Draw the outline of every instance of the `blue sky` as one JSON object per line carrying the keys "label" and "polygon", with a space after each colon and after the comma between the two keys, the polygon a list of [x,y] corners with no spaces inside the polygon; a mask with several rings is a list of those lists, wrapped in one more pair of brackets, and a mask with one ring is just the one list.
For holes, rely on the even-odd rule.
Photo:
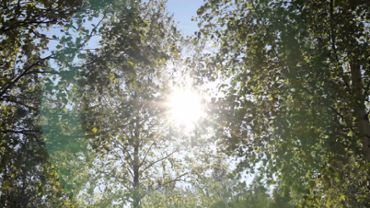
{"label": "blue sky", "polygon": [[178,25],[179,30],[183,32],[184,35],[192,35],[198,28],[196,23],[192,21],[191,20],[192,17],[196,16],[196,12],[198,8],[202,5],[203,5],[203,0],[168,0],[168,4],[167,5],[168,11],[174,15],[175,20]]}
{"label": "blue sky", "polygon": [[[168,0],[167,4],[167,8],[169,13],[174,15],[175,22],[176,22],[179,30],[186,36],[193,35],[198,29],[197,23],[192,21],[191,19],[196,16],[196,10],[204,4],[204,0]],[[98,47],[99,37],[93,37],[88,43],[86,48],[93,49]],[[57,36],[61,34],[58,28],[59,27],[55,27],[50,29],[49,31],[45,31],[48,36],[56,35]],[[57,46],[57,41],[52,41],[48,43],[49,52],[55,50],[56,44]],[[86,23],[85,27],[86,25],[89,29],[92,26],[87,24],[93,23],[96,24],[100,20],[99,17],[94,19],[92,22]]]}

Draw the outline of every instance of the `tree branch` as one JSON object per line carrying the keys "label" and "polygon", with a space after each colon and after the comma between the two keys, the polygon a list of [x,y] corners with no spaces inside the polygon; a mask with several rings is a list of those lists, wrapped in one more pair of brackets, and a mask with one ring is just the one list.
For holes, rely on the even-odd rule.
{"label": "tree branch", "polygon": [[167,155],[157,160],[150,163],[150,164],[143,168],[142,172],[146,171],[148,169],[159,162],[163,161],[163,160],[167,159],[175,153],[178,152],[176,151],[178,150],[174,151]]}
{"label": "tree branch", "polygon": [[40,64],[41,62],[51,58],[52,57],[51,55],[44,58],[41,58],[35,62],[24,69],[23,72],[16,77],[2,88],[1,87],[0,94],[0,100],[2,99],[6,92],[10,89],[23,77],[29,73],[31,69],[37,66],[41,66]]}

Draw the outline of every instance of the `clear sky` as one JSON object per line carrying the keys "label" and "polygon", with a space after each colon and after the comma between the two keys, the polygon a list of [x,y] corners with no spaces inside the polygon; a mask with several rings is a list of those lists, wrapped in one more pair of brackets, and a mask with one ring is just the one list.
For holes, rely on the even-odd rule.
{"label": "clear sky", "polygon": [[203,0],[168,0],[168,4],[167,5],[169,13],[173,13],[175,20],[178,25],[179,30],[183,32],[184,35],[192,35],[198,28],[196,23],[192,21],[191,22],[192,17],[196,16],[196,12],[198,8],[202,5],[203,5]]}

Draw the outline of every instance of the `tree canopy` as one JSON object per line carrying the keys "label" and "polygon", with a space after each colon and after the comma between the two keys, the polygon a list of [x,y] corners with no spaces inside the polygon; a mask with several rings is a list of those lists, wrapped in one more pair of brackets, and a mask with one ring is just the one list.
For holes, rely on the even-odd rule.
{"label": "tree canopy", "polygon": [[250,207],[273,208],[310,207],[370,207],[370,201],[370,59],[370,2],[363,0],[300,0],[284,1],[262,0],[206,0],[196,13],[199,29],[193,36],[184,37],[173,16],[168,10],[166,0],[117,0],[107,1],[85,0],[74,1],[70,0],[5,0],[0,3],[0,207],[189,207],[227,208]]}
{"label": "tree canopy", "polygon": [[260,170],[272,179],[277,178],[280,186],[288,189],[297,194],[296,203],[302,206],[334,207],[368,206],[369,191],[368,187],[369,151],[369,69],[369,5],[367,1],[262,1],[210,1],[198,10],[203,27],[199,34],[214,39],[218,44],[218,51],[211,60],[219,69],[232,78],[225,97],[219,100],[218,121],[222,122],[220,129],[230,148],[230,154],[235,154],[243,158],[238,168],[245,169],[262,162]]}

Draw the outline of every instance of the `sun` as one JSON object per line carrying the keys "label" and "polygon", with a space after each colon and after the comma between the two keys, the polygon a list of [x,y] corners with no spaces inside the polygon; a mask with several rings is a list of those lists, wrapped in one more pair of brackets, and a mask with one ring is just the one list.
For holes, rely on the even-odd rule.
{"label": "sun", "polygon": [[184,128],[184,131],[189,132],[194,130],[197,121],[204,115],[201,96],[194,90],[189,88],[187,89],[177,88],[173,89],[168,99],[168,103],[169,115],[170,121],[181,128]]}

